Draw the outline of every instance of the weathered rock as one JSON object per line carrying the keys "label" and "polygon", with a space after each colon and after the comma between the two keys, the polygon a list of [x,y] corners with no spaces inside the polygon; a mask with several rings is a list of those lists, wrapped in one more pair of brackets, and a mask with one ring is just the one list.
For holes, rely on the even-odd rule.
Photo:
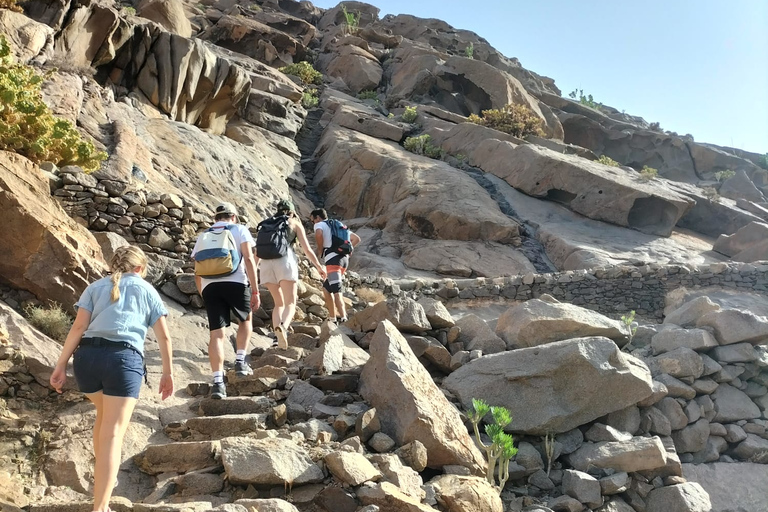
{"label": "weathered rock", "polygon": [[768,451],[768,440],[765,439],[755,434],[748,433],[745,440],[744,440],[738,445],[734,451],[734,454],[743,460],[750,461],[760,458],[764,460]]}
{"label": "weathered rock", "polygon": [[442,372],[447,374],[451,372],[451,354],[440,342],[435,339],[430,337],[412,336],[406,336],[409,345],[416,356],[421,359],[425,360],[433,365]]}
{"label": "weathered rock", "polygon": [[[768,238],[768,224],[760,222],[751,222],[734,233],[729,235],[720,235],[714,245],[712,249],[730,257],[734,257],[738,254],[749,249],[757,244],[760,244]],[[737,260],[741,262],[747,260]]]}
{"label": "weathered rock", "polygon": [[666,416],[670,423],[671,428],[674,430],[678,430],[684,428],[688,423],[688,419],[679,402],[673,398],[666,397],[654,406],[657,408]]}
{"label": "weathered rock", "polygon": [[137,10],[137,14],[142,17],[158,23],[167,30],[180,36],[188,38],[192,37],[192,30],[191,25],[185,14],[183,3],[178,0],[144,0],[139,3]]}
{"label": "weathered rock", "polygon": [[0,210],[8,223],[3,236],[6,249],[0,265],[0,277],[15,287],[29,291],[42,301],[50,300],[61,304],[66,310],[73,312],[73,305],[90,281],[106,273],[107,269],[98,243],[86,229],[73,221],[50,195],[47,179],[39,168],[27,159],[14,153],[0,152]]}
{"label": "weathered rock", "polygon": [[624,472],[618,472],[611,475],[604,477],[599,480],[601,494],[606,495],[611,495],[618,494],[625,491],[629,486],[630,481],[628,473]]}
{"label": "weathered rock", "polygon": [[368,332],[376,330],[379,324],[386,320],[392,323],[399,331],[419,334],[432,328],[422,306],[413,300],[404,298],[390,298],[385,302],[381,302],[358,313],[350,319],[349,327]]}
{"label": "weathered rock", "polygon": [[667,462],[667,452],[659,437],[655,436],[650,438],[636,437],[629,441],[586,443],[572,454],[568,455],[568,459],[573,467],[580,471],[587,471],[591,468],[609,468],[619,471],[631,472],[663,468]]}
{"label": "weathered rock", "polygon": [[564,470],[562,484],[564,493],[576,499],[591,508],[599,507],[602,503],[601,489],[600,484],[595,478],[588,474],[580,471],[568,470]]}
{"label": "weathered rock", "polygon": [[374,481],[380,479],[382,475],[362,454],[342,451],[336,451],[328,454],[323,459],[328,469],[336,478],[342,482],[352,486],[357,486],[369,481]]}
{"label": "weathered rock", "polygon": [[763,484],[768,478],[768,465],[744,463],[715,463],[711,464],[683,464],[683,475],[691,482],[696,482],[708,493],[711,501],[711,509],[705,509],[714,512],[745,512],[762,509],[768,498],[768,488]]}
{"label": "weathered rock", "polygon": [[584,434],[584,438],[588,441],[594,442],[609,441],[627,441],[632,439],[633,435],[629,433],[620,431],[610,426],[599,423],[594,423]]}
{"label": "weathered rock", "polygon": [[509,309],[500,316],[497,323],[496,332],[507,344],[507,348],[518,348],[535,346],[568,339],[593,336],[602,336],[613,339],[623,346],[625,336],[620,322],[606,317],[598,313],[571,304],[546,302],[539,299],[532,299]]}
{"label": "weathered rock", "polygon": [[715,303],[706,296],[700,296],[682,304],[677,308],[667,314],[664,320],[664,324],[671,324],[683,327],[690,327],[696,325],[699,318],[712,311],[720,310],[720,305]]}
{"label": "weathered rock", "polygon": [[763,194],[755,185],[744,170],[738,170],[734,176],[725,180],[720,187],[718,191],[719,195],[732,199],[744,199],[758,203],[765,202],[765,198]]}
{"label": "weathered rock", "polygon": [[331,336],[303,361],[306,367],[314,368],[319,375],[329,375],[341,369],[343,361],[343,355],[344,343],[341,335]]}
{"label": "weathered rock", "polygon": [[736,422],[745,419],[759,418],[761,415],[760,410],[756,404],[742,391],[726,383],[722,383],[710,396],[714,402],[716,414],[714,420],[723,423],[727,423]]}
{"label": "weathered rock", "polygon": [[[639,360],[621,353],[615,343],[605,338],[579,338],[494,355],[470,362],[448,376],[443,385],[459,398],[465,408],[469,409],[473,398],[481,398],[492,404],[509,408],[514,419],[508,430],[536,435],[564,432],[609,413],[626,407],[650,396],[652,389],[650,374],[645,366]],[[594,393],[581,387],[587,385],[591,389],[600,389],[601,393]],[[538,403],[537,408],[531,409],[530,403]]]}
{"label": "weathered rock", "polygon": [[757,360],[757,355],[754,347],[749,343],[740,343],[716,347],[711,351],[710,355],[719,362],[725,364],[742,362],[743,363],[751,362]]}
{"label": "weathered rock", "polygon": [[53,35],[53,29],[44,23],[39,23],[33,20],[21,13],[14,12],[9,9],[3,9],[0,13],[0,31],[5,35],[12,54],[19,62],[26,63],[40,53],[46,43],[48,38]]}
{"label": "weathered rock", "polygon": [[654,357],[652,362],[651,367],[658,367],[660,372],[679,378],[691,377],[695,379],[701,376],[703,372],[703,363],[702,359],[697,353],[690,349],[685,347],[680,347],[670,351]]}
{"label": "weathered rock", "polygon": [[440,329],[453,327],[455,325],[455,321],[442,302],[426,297],[422,297],[417,302],[422,305],[428,320],[433,329]]}
{"label": "weathered rock", "polygon": [[[421,476],[412,467],[406,466],[398,455],[392,454],[379,454],[371,456],[371,461],[376,464],[383,476],[383,480],[391,483],[395,485],[405,493],[419,500],[424,499],[425,493],[422,488],[423,482]],[[426,453],[424,461],[426,464]]]}
{"label": "weathered rock", "polygon": [[153,475],[169,472],[185,472],[219,465],[222,447],[219,441],[202,441],[200,442],[176,443],[157,445],[150,445],[141,453],[137,455],[133,459],[138,468],[147,473]]}
{"label": "weathered rock", "polygon": [[377,58],[364,49],[350,44],[343,44],[337,48],[330,58],[326,57],[321,60],[329,62],[325,66],[325,73],[332,77],[340,78],[351,92],[355,94],[365,90],[373,90],[378,87],[384,72]]}
{"label": "weathered rock", "polygon": [[483,319],[473,314],[468,314],[460,318],[456,324],[461,330],[457,341],[463,343],[466,350],[470,351],[475,350],[481,350],[484,355],[503,352],[506,348],[503,340],[496,335]]}
{"label": "weathered rock", "polygon": [[668,486],[652,490],[649,494],[647,500],[647,512],[710,512],[712,508],[708,493],[698,483],[688,482],[686,483]]}
{"label": "weathered rock", "polygon": [[485,464],[483,457],[469,436],[460,419],[458,412],[445,398],[424,368],[418,361],[405,340],[389,321],[384,320],[378,327],[370,346],[371,358],[362,371],[360,393],[379,413],[383,430],[401,445],[417,440],[426,446],[428,453],[428,466],[438,468],[451,463],[466,466],[474,473],[480,473]]}
{"label": "weathered rock", "polygon": [[454,475],[442,475],[428,482],[435,488],[437,502],[448,512],[504,512],[504,507],[498,492],[485,478]]}
{"label": "weathered rock", "polygon": [[[255,510],[259,512],[298,512],[298,509],[292,504],[282,499],[274,498],[270,498],[268,499],[244,499],[236,500],[234,504],[239,505],[251,511]],[[219,510],[222,508],[218,506],[215,510]],[[225,512],[240,512],[238,511],[227,511]]]}
{"label": "weathered rock", "polygon": [[706,326],[711,327],[714,331],[715,336],[721,345],[725,345],[743,342],[749,342],[755,344],[765,343],[768,339],[768,318],[756,315],[748,311],[741,311],[734,309],[726,309],[707,313],[697,321],[697,327]]}
{"label": "weathered rock", "polygon": [[357,496],[364,505],[376,505],[381,512],[431,512],[435,510],[427,505],[420,503],[420,500],[414,498],[404,493],[396,486],[388,482],[383,482],[371,487],[361,487],[357,492]]}
{"label": "weathered rock", "polygon": [[709,421],[703,418],[696,422],[672,434],[672,437],[675,444],[676,451],[679,453],[694,453],[703,450],[706,446],[709,435]]}
{"label": "weathered rock", "polygon": [[710,332],[702,329],[680,329],[668,328],[654,335],[651,341],[651,346],[655,354],[659,354],[669,352],[679,348],[685,348],[696,351],[704,351],[719,345]]}
{"label": "weathered rock", "polygon": [[217,416],[237,414],[254,414],[270,412],[273,404],[267,397],[229,397],[221,400],[208,398],[202,400],[199,405],[199,413],[206,416]]}
{"label": "weathered rock", "polygon": [[232,483],[238,485],[254,484],[259,485],[300,485],[322,481],[324,477],[322,470],[309,458],[301,447],[292,441],[284,439],[270,439],[228,438],[221,441],[222,460],[228,480]]}

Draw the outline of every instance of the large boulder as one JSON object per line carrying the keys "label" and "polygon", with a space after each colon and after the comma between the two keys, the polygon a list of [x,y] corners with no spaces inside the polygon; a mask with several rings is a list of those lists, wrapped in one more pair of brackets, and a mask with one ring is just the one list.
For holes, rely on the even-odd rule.
{"label": "large boulder", "polygon": [[192,29],[190,21],[188,20],[184,11],[184,4],[179,0],[143,0],[138,4],[137,14],[142,17],[148,19],[157,23],[167,30],[180,36],[188,38],[192,37]]}
{"label": "large boulder", "polygon": [[384,302],[380,302],[358,313],[350,319],[349,327],[366,332],[376,330],[379,324],[385,320],[390,321],[398,331],[420,334],[430,329],[431,327],[423,308],[420,304],[411,299],[397,297],[393,297]]}
{"label": "large boulder", "polygon": [[481,350],[483,354],[489,354],[501,352],[505,351],[505,345],[502,339],[487,325],[486,321],[474,314],[469,314],[460,318],[455,324],[460,328],[460,333],[457,341],[463,343],[466,350]]}
{"label": "large boulder", "polygon": [[711,512],[751,512],[763,509],[768,501],[768,488],[765,484],[768,479],[768,465],[748,463],[720,463],[705,464],[683,464],[683,475],[691,482],[696,482],[708,493],[711,503]]}
{"label": "large boulder", "polygon": [[697,327],[711,327],[719,344],[726,345],[744,342],[749,342],[755,344],[765,344],[768,340],[768,317],[756,315],[750,311],[742,311],[735,309],[723,309],[712,311],[699,318],[696,323]]}
{"label": "large boulder", "polygon": [[4,233],[5,247],[4,256],[0,262],[0,278],[16,287],[30,291],[42,301],[52,301],[60,303],[67,311],[74,312],[74,305],[87,285],[95,279],[106,273],[107,267],[98,243],[88,230],[71,219],[51,196],[48,181],[38,166],[16,153],[0,152],[0,209],[6,221]]}
{"label": "large boulder", "polygon": [[613,339],[621,346],[625,344],[625,334],[619,321],[610,319],[596,312],[570,304],[545,301],[538,299],[532,299],[507,310],[499,317],[495,331],[507,344],[507,348],[519,348],[535,346],[567,339],[595,336],[601,336]]}
{"label": "large boulder", "polygon": [[437,468],[447,465],[463,465],[475,474],[482,474],[485,466],[484,457],[475,445],[462,422],[458,411],[450,404],[413,353],[407,342],[389,321],[384,320],[379,325],[370,343],[371,358],[363,369],[360,381],[360,394],[377,410],[381,423],[382,431],[394,439],[399,446],[418,440],[428,449],[428,467]]}
{"label": "large boulder", "polygon": [[614,342],[606,338],[593,337],[568,340],[491,355],[475,360],[461,367],[445,379],[444,386],[458,397],[464,407],[470,409],[473,398],[480,398],[492,405],[507,407],[512,414],[513,421],[508,430],[533,435],[566,432],[606,414],[623,409],[652,395],[652,382],[649,370],[642,362],[621,352]]}
{"label": "large boulder", "polygon": [[714,250],[732,258],[737,261],[742,261],[747,262],[768,259],[768,224],[760,222],[751,222],[734,233],[730,235],[720,235],[713,246]]}
{"label": "large boulder", "polygon": [[497,489],[488,482],[486,478],[454,475],[442,475],[428,482],[435,488],[437,502],[448,512],[503,512],[504,508]]}
{"label": "large boulder", "polygon": [[646,508],[647,512],[711,512],[712,508],[709,495],[698,483],[692,482],[685,483],[668,486],[652,490],[648,495],[646,503]]}
{"label": "large boulder", "polygon": [[329,76],[341,79],[350,91],[354,95],[365,90],[373,90],[377,88],[383,76],[383,70],[377,58],[368,51],[358,46],[350,44],[346,44],[338,47],[331,57],[323,59],[329,61],[325,67],[325,73]]}
{"label": "large boulder", "polygon": [[651,437],[635,437],[626,441],[606,441],[595,443],[585,443],[568,457],[570,464],[579,471],[587,471],[591,468],[612,469],[616,471],[630,472],[659,469],[665,467],[667,463],[667,453],[661,439],[656,436]]}
{"label": "large boulder", "polygon": [[324,476],[322,469],[309,458],[304,449],[291,440],[270,438],[260,439],[233,437],[221,441],[221,457],[228,480],[233,484],[278,485],[299,485],[318,482],[323,480]]}
{"label": "large boulder", "polygon": [[765,201],[765,196],[755,185],[744,170],[738,170],[735,175],[723,182],[718,191],[721,196],[736,200],[739,199],[745,199],[749,201],[760,203]]}
{"label": "large boulder", "polygon": [[733,423],[743,420],[757,418],[761,416],[760,409],[746,393],[727,383],[722,383],[717,388],[710,396],[713,401],[716,414],[714,420],[721,423]]}
{"label": "large boulder", "polygon": [[25,63],[34,57],[38,55],[45,45],[48,39],[53,33],[53,29],[45,24],[34,21],[22,13],[15,12],[8,9],[2,9],[0,12],[0,32],[4,34],[9,45],[13,56],[20,62]]}

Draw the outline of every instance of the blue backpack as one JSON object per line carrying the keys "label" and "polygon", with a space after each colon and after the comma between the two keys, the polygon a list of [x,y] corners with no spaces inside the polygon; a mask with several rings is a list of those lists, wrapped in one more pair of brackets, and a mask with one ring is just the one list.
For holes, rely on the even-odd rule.
{"label": "blue backpack", "polygon": [[326,222],[330,229],[331,233],[331,246],[328,251],[344,256],[353,253],[354,248],[350,240],[350,231],[348,227],[337,219],[327,219]]}
{"label": "blue backpack", "polygon": [[235,241],[232,231],[234,223],[223,227],[213,227],[208,229],[200,235],[197,246],[197,251],[194,256],[195,262],[195,274],[202,277],[211,278],[223,277],[232,274],[238,269],[241,259],[240,250]]}

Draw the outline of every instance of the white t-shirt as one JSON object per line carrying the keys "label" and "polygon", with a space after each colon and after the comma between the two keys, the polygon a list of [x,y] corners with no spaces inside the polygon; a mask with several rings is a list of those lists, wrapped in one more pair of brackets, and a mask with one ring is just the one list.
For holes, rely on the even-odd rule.
{"label": "white t-shirt", "polygon": [[332,244],[332,234],[330,226],[324,221],[314,224],[314,228],[315,232],[322,231],[323,237],[323,248],[330,248]]}
{"label": "white t-shirt", "polygon": [[[215,282],[232,282],[244,284],[248,285],[248,278],[245,269],[242,256],[239,265],[236,271],[229,275],[218,278],[202,278],[202,290],[209,284]],[[250,232],[246,226],[241,224],[234,224],[235,228],[231,230],[236,245],[239,251],[243,242],[247,242],[251,249],[255,246],[255,242]],[[220,221],[213,224],[214,228],[226,226],[233,223]],[[191,254],[193,260],[198,248],[199,237]]]}

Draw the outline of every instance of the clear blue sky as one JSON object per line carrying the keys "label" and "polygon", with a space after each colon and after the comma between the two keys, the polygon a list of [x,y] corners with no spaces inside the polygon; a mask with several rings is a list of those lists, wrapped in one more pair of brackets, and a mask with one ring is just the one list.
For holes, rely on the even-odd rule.
{"label": "clear blue sky", "polygon": [[[474,31],[507,57],[517,57],[525,68],[554,79],[564,96],[577,87],[593,95],[595,100],[660,124],[666,130],[693,134],[696,141],[735,147],[759,153],[768,152],[768,0],[540,0],[536,1],[492,0],[376,0],[369,2],[381,9],[381,15],[405,13],[444,20],[455,27]],[[339,1],[317,0],[314,5],[328,9]]]}

